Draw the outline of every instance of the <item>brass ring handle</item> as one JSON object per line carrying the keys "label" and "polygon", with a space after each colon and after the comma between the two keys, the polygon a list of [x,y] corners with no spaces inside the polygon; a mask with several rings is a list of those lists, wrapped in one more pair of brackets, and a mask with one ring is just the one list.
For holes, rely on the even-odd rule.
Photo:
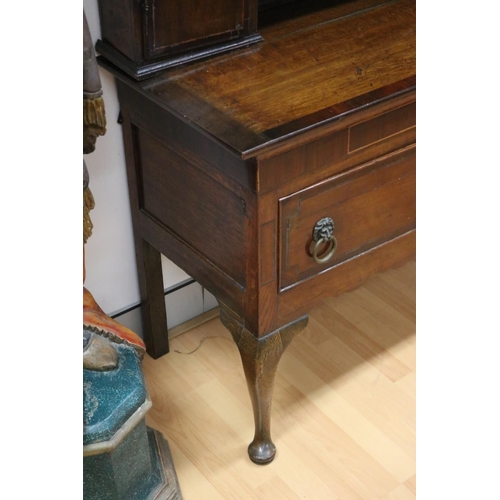
{"label": "brass ring handle", "polygon": [[[315,244],[312,255],[316,263],[321,264],[326,262],[331,259],[335,252],[337,247],[337,242],[336,238],[332,235],[329,239],[320,238]],[[319,248],[322,244],[327,242],[331,243],[331,247],[327,254],[322,257],[318,257],[317,253]]]}

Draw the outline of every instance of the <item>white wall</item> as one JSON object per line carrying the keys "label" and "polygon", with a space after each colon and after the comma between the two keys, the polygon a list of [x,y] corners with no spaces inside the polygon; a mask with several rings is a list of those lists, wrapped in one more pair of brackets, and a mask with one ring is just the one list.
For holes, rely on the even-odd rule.
{"label": "white wall", "polygon": [[[86,286],[106,313],[112,315],[139,302],[139,294],[135,263],[134,247],[127,185],[123,142],[121,128],[117,123],[119,110],[114,77],[100,68],[107,118],[107,134],[97,140],[96,151],[89,155],[84,155],[90,175],[90,185],[97,207],[90,213],[94,226],[93,233],[86,246],[86,267],[87,271]],[[183,300],[175,302],[175,307],[168,306],[169,328],[201,313],[215,305],[215,301],[196,283],[182,291]],[[169,288],[187,279],[186,273],[162,256],[164,287]],[[84,7],[94,44],[100,37],[100,30],[97,0],[83,0]]]}

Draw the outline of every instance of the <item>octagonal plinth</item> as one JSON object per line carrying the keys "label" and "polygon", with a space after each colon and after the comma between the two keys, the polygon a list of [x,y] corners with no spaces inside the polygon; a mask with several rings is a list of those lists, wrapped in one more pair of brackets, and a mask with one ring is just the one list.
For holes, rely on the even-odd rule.
{"label": "octagonal plinth", "polygon": [[159,432],[147,427],[145,423],[145,415],[151,406],[144,383],[140,361],[134,349],[126,346],[115,345],[119,356],[117,369],[105,372],[84,370],[84,500],[181,500],[181,496],[168,444]]}

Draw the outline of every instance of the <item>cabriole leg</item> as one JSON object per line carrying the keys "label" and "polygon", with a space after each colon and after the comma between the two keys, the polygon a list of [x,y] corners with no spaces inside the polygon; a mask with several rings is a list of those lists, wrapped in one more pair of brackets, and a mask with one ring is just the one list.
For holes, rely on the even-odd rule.
{"label": "cabriole leg", "polygon": [[308,317],[306,316],[261,338],[257,338],[247,330],[227,311],[221,303],[220,318],[223,324],[231,333],[240,353],[253,408],[255,424],[255,436],[248,448],[250,459],[257,464],[268,464],[275,458],[276,448],[271,439],[270,429],[271,407],[275,375],[280,358],[286,348],[297,334],[304,329],[308,321]]}

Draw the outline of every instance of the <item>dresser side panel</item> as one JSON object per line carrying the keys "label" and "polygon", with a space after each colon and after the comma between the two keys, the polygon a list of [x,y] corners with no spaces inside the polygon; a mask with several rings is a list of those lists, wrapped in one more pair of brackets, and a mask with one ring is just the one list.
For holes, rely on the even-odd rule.
{"label": "dresser side panel", "polygon": [[245,286],[245,204],[244,200],[199,170],[146,132],[138,129],[137,134],[139,149],[142,202],[142,210],[168,228],[182,240],[197,250],[220,269],[239,284]]}

